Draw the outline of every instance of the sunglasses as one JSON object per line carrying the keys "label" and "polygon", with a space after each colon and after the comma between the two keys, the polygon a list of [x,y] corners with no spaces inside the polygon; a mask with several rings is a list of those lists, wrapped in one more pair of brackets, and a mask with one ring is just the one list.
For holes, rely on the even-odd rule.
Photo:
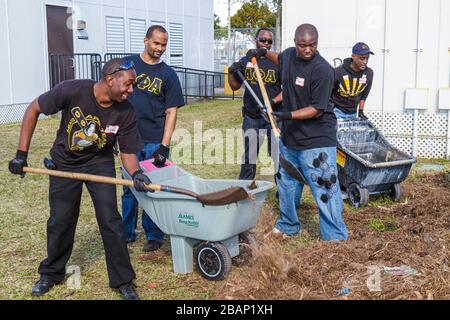
{"label": "sunglasses", "polygon": [[258,41],[262,43],[266,43],[271,44],[273,43],[273,40],[272,39],[262,38],[257,38],[257,42]]}
{"label": "sunglasses", "polygon": [[115,69],[112,71],[103,75],[111,75],[117,72],[121,71],[125,71],[133,69],[135,69],[135,66],[133,61],[129,61],[119,66]]}

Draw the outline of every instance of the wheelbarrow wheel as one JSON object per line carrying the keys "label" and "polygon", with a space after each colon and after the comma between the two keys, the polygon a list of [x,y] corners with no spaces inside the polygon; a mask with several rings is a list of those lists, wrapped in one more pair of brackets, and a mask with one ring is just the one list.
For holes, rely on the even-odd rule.
{"label": "wheelbarrow wheel", "polygon": [[233,265],[238,266],[242,266],[251,263],[251,262],[253,258],[253,248],[257,246],[259,246],[255,237],[251,232],[247,231],[244,232],[240,234],[239,235],[239,255],[238,255],[232,259],[232,261]]}
{"label": "wheelbarrow wheel", "polygon": [[247,231],[243,232],[244,233],[239,234],[239,241],[240,245],[257,246],[258,244],[258,243],[255,237],[251,232]]}
{"label": "wheelbarrow wheel", "polygon": [[227,276],[231,269],[231,257],[227,249],[224,245],[220,243],[208,242],[204,242],[197,246],[194,253],[195,260],[197,269],[203,277],[209,280],[216,281],[224,279]]}
{"label": "wheelbarrow wheel", "polygon": [[402,189],[400,184],[394,184],[390,190],[390,194],[389,194],[393,201],[397,202],[400,201],[402,194]]}
{"label": "wheelbarrow wheel", "polygon": [[350,184],[347,190],[348,196],[348,198],[352,206],[358,208],[358,207],[362,207],[367,205],[369,201],[369,193],[367,188],[364,188],[360,187],[357,183],[354,183]]}

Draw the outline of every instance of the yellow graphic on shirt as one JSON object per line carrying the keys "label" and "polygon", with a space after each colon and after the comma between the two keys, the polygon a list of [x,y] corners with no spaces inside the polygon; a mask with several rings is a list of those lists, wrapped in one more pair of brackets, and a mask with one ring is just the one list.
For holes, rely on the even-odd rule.
{"label": "yellow graphic on shirt", "polygon": [[91,147],[95,145],[98,149],[102,149],[106,143],[106,134],[101,127],[100,119],[96,116],[89,115],[85,117],[80,107],[77,106],[71,110],[72,117],[67,126],[68,144],[71,151],[82,151],[87,148]]}
{"label": "yellow graphic on shirt", "polygon": [[339,89],[338,91],[342,97],[353,97],[357,96],[363,92],[367,86],[367,78],[366,74],[363,74],[361,78],[357,78],[357,77],[351,79],[350,81],[349,75],[344,75],[342,78],[343,81],[339,84]]}
{"label": "yellow graphic on shirt", "polygon": [[[277,82],[276,71],[273,69],[266,69],[268,70],[259,69],[264,83],[270,84],[274,84]],[[253,83],[257,83],[257,77],[254,68],[247,67],[245,70],[245,77],[247,81]]]}
{"label": "yellow graphic on shirt", "polygon": [[152,80],[147,74],[143,73],[136,77],[137,88],[141,90],[145,90],[149,92],[153,93],[157,95],[161,93],[163,82],[160,78],[156,77],[155,76]]}

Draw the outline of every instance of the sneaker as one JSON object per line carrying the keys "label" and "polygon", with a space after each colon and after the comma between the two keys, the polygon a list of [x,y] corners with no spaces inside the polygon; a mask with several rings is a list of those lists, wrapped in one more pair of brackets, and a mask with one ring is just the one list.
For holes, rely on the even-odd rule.
{"label": "sneaker", "polygon": [[271,232],[274,234],[282,234],[282,231],[275,227],[274,227]]}
{"label": "sneaker", "polygon": [[121,295],[123,300],[140,300],[140,298],[136,291],[135,290],[136,286],[133,281],[129,281],[131,282],[121,285],[118,289],[118,290]]}
{"label": "sneaker", "polygon": [[144,246],[143,249],[144,252],[148,252],[155,251],[161,248],[163,244],[164,243],[154,240],[147,240],[147,241]]}
{"label": "sneaker", "polygon": [[290,237],[290,236],[284,233],[280,230],[278,228],[274,227],[273,229],[264,236],[264,238],[271,238],[282,239],[286,239]]}
{"label": "sneaker", "polygon": [[36,282],[32,288],[32,295],[35,296],[42,296],[48,292],[49,292],[52,287],[56,285],[61,283],[62,282],[57,282],[48,278],[44,278],[42,277]]}

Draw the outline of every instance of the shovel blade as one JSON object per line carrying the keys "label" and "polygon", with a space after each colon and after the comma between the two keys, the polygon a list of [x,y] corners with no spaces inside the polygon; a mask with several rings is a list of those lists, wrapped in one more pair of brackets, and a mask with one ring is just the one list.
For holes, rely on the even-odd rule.
{"label": "shovel blade", "polygon": [[196,199],[200,202],[205,205],[216,206],[225,205],[237,202],[245,199],[249,199],[251,197],[244,188],[240,187],[230,187],[230,188],[197,196]]}
{"label": "shovel blade", "polygon": [[280,154],[279,158],[281,167],[293,178],[305,185],[309,185],[308,184],[305,178],[302,173],[298,170],[298,168],[294,166],[291,162],[286,159]]}

